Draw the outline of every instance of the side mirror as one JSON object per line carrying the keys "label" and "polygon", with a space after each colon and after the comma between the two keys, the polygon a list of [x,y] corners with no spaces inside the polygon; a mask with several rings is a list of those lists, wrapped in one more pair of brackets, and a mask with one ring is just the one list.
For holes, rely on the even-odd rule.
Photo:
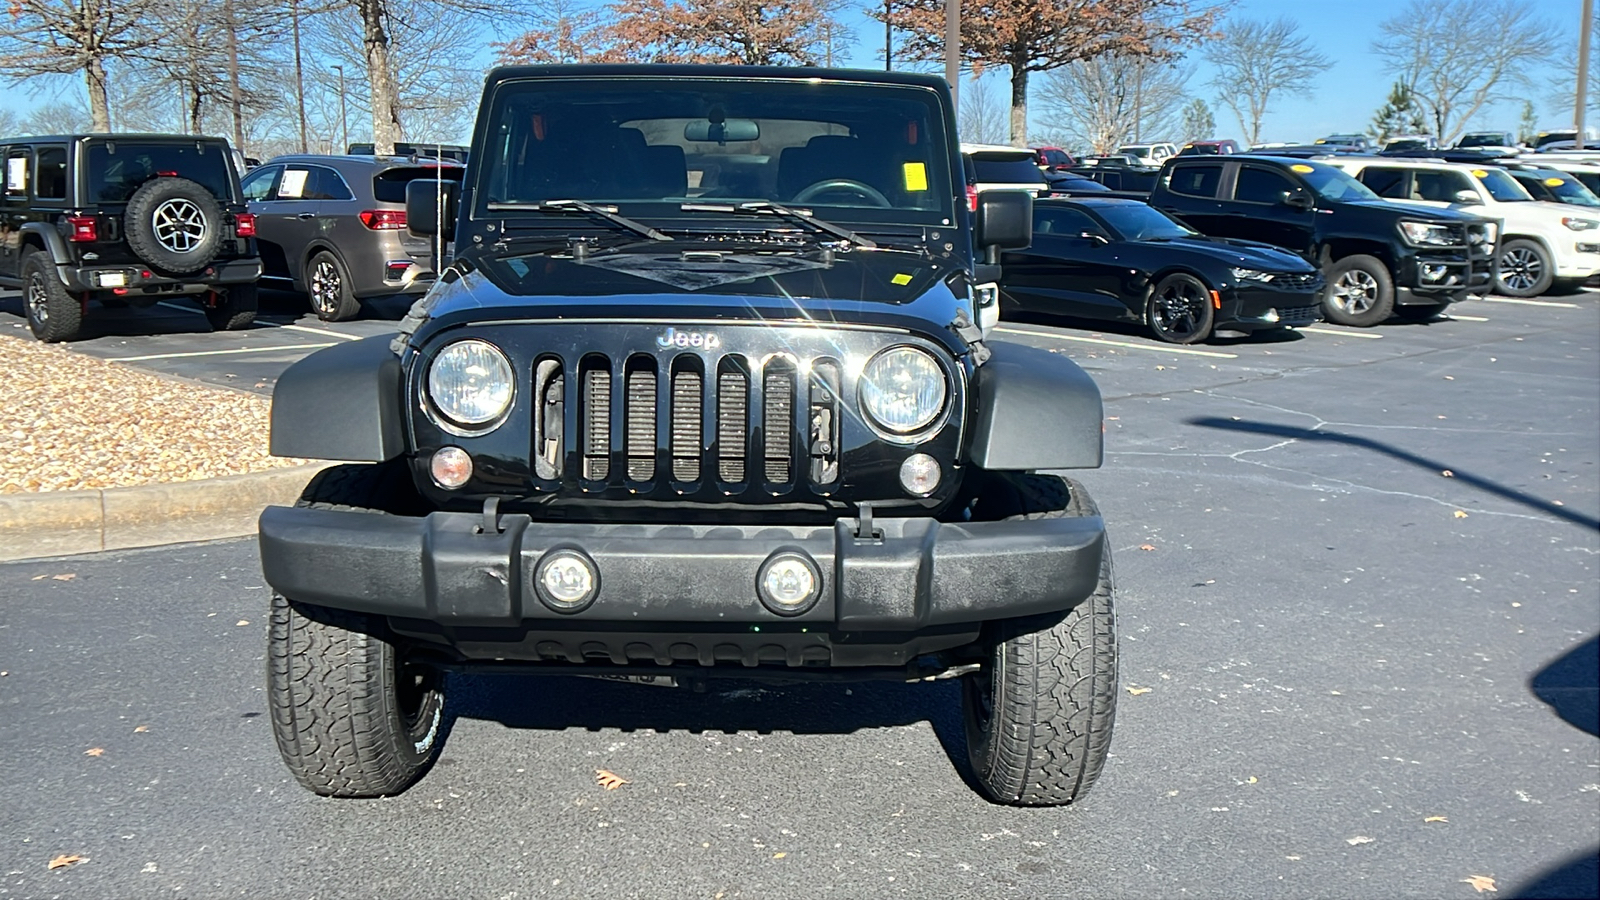
{"label": "side mirror", "polygon": [[445,240],[453,240],[460,197],[460,184],[454,180],[413,179],[406,185],[405,198],[407,226],[412,235],[429,236],[442,233]]}
{"label": "side mirror", "polygon": [[1032,243],[1033,196],[1028,192],[1017,190],[989,190],[978,193],[975,226],[974,245],[986,250],[989,255],[997,255],[999,251],[1027,249]]}
{"label": "side mirror", "polygon": [[1301,210],[1311,210],[1314,206],[1314,200],[1308,194],[1302,193],[1286,193],[1283,201],[1284,205]]}
{"label": "side mirror", "polygon": [[1470,204],[1477,205],[1481,204],[1481,200],[1475,191],[1468,190],[1462,190],[1455,193],[1454,198],[1454,202],[1465,204]]}

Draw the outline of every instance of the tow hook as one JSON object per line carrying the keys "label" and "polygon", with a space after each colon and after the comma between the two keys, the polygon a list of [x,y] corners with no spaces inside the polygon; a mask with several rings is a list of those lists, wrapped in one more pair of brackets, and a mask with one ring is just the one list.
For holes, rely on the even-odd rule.
{"label": "tow hook", "polygon": [[883,530],[874,526],[872,504],[869,502],[861,502],[858,506],[857,529],[853,536],[858,540],[882,540],[884,536]]}
{"label": "tow hook", "polygon": [[482,512],[483,518],[482,523],[474,529],[474,534],[502,534],[504,530],[500,525],[498,509],[500,498],[494,496],[485,499]]}

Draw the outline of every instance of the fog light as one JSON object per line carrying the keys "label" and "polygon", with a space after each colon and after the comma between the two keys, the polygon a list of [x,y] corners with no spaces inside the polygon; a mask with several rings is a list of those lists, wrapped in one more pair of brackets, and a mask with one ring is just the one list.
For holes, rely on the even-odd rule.
{"label": "fog light", "polygon": [[936,490],[941,478],[940,466],[935,459],[925,453],[917,453],[908,457],[902,464],[899,471],[900,482],[908,493],[918,496],[925,496]]}
{"label": "fog light", "polygon": [[1278,310],[1274,308],[1270,309],[1261,317],[1264,322],[1277,322],[1281,319]]}
{"label": "fog light", "polygon": [[433,480],[441,487],[454,490],[461,487],[470,479],[473,471],[473,466],[470,455],[460,447],[446,446],[435,452],[431,459],[430,469]]}
{"label": "fog light", "polygon": [[760,599],[768,609],[780,615],[798,615],[812,607],[820,595],[821,577],[815,563],[806,555],[798,551],[779,551],[768,558],[758,572],[757,586]]}
{"label": "fog light", "polygon": [[580,551],[569,549],[556,549],[546,554],[536,569],[535,583],[540,599],[557,612],[576,612],[587,606],[598,595],[599,575],[594,563]]}

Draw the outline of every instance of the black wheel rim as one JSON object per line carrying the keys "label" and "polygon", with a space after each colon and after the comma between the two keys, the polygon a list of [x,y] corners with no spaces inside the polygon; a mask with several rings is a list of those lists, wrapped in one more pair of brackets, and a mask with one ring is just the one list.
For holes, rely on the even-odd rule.
{"label": "black wheel rim", "polygon": [[1176,338],[1189,338],[1198,333],[1207,300],[1205,293],[1197,284],[1186,280],[1168,282],[1157,291],[1152,311],[1152,324],[1160,333]]}
{"label": "black wheel rim", "polygon": [[1523,246],[1503,252],[1501,259],[1501,279],[1503,286],[1512,291],[1527,291],[1533,289],[1541,279],[1544,269],[1543,260],[1532,250]]}
{"label": "black wheel rim", "polygon": [[49,320],[48,299],[48,292],[42,275],[36,272],[28,278],[26,297],[28,313],[37,323],[43,324]]}
{"label": "black wheel rim", "polygon": [[334,313],[339,305],[342,286],[340,274],[335,263],[325,258],[318,261],[313,270],[311,282],[311,292],[313,300],[319,311],[328,314]]}
{"label": "black wheel rim", "polygon": [[1359,315],[1373,308],[1377,300],[1378,290],[1377,280],[1368,272],[1356,268],[1343,273],[1336,281],[1332,293],[1333,304],[1342,311],[1351,315]]}

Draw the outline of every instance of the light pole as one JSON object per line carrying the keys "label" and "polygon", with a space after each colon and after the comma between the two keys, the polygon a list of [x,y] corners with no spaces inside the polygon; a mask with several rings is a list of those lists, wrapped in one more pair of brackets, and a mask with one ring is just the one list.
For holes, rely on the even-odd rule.
{"label": "light pole", "polygon": [[890,18],[892,14],[892,0],[885,0],[885,71],[890,71],[892,68],[892,26]]}
{"label": "light pole", "polygon": [[331,65],[330,68],[336,70],[339,76],[339,96],[341,119],[341,145],[347,153],[349,147],[348,136],[348,128],[346,110],[346,101],[344,69],[342,65]]}
{"label": "light pole", "polygon": [[958,86],[959,76],[960,42],[959,30],[960,0],[945,0],[945,76],[951,92],[952,104],[959,108]]}

